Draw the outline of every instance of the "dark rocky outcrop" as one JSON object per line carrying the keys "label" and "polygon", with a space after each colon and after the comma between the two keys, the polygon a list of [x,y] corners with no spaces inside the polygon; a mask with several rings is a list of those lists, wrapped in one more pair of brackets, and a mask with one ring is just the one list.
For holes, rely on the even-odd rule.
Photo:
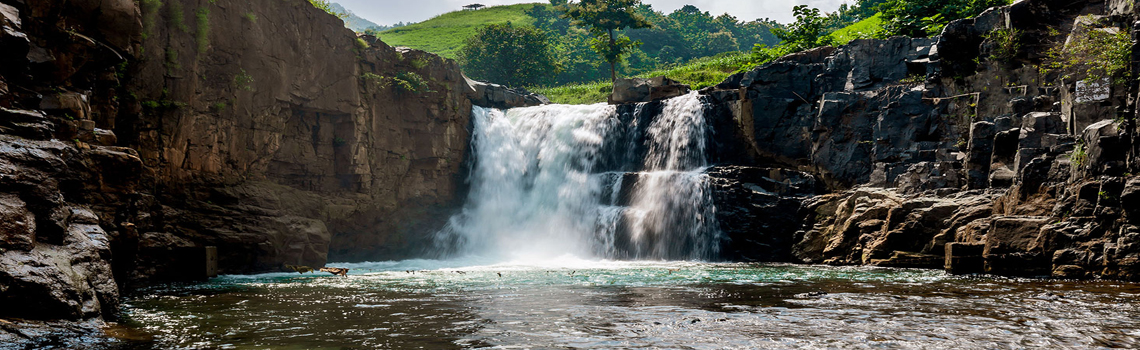
{"label": "dark rocky outcrop", "polygon": [[[710,103],[709,118],[718,135],[717,150],[744,149],[748,154],[732,157],[737,163],[817,178],[817,193],[776,194],[755,189],[757,181],[716,168],[710,170],[723,228],[732,239],[734,257],[839,264],[948,268],[953,271],[1074,278],[1095,277],[1137,279],[1136,210],[1140,168],[1135,143],[1135,86],[1126,79],[1085,84],[1083,76],[1043,75],[1036,69],[1050,48],[1064,43],[1068,36],[1051,34],[1096,30],[1097,25],[1125,31],[1136,16],[1132,6],[1110,6],[1097,2],[1066,5],[1045,1],[1024,1],[949,24],[941,36],[925,39],[856,40],[839,48],[825,47],[786,56],[701,91]],[[995,29],[1017,28],[1021,49],[1011,58],[994,58]]]}

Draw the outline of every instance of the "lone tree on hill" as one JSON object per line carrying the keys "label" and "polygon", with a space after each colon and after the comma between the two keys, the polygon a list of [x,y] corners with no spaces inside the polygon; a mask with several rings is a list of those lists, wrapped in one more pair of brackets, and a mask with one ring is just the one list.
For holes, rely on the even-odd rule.
{"label": "lone tree on hill", "polygon": [[464,9],[467,10],[477,10],[486,6],[482,4],[474,3],[476,4],[472,4],[463,6]]}
{"label": "lone tree on hill", "polygon": [[586,27],[594,37],[591,41],[591,47],[602,56],[611,68],[611,81],[616,81],[616,64],[621,61],[622,56],[631,52],[640,45],[641,41],[634,41],[626,36],[614,32],[628,28],[636,29],[653,27],[651,23],[634,10],[641,4],[641,0],[582,0],[576,3],[570,2],[558,7],[566,12],[562,16],[573,20],[573,24],[580,27]]}

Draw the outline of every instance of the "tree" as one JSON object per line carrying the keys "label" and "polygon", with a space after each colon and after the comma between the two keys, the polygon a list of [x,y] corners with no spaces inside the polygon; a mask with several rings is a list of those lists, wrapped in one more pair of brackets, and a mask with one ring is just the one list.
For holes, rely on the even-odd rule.
{"label": "tree", "polygon": [[806,5],[798,5],[793,8],[793,13],[797,20],[785,28],[777,28],[773,29],[773,34],[782,40],[782,45],[786,46],[790,52],[796,52],[830,44],[826,31],[828,18],[821,16],[819,9],[814,8],[810,8]]}
{"label": "tree", "polygon": [[508,22],[504,24],[492,24],[477,30],[476,34],[466,40],[466,44],[458,54],[459,62],[473,78],[486,80],[515,87],[539,85],[549,83],[552,77],[558,73],[558,68],[546,34],[542,31],[529,26],[515,26]]}
{"label": "tree", "polygon": [[800,5],[793,8],[793,13],[797,19],[795,22],[783,27],[772,28],[772,33],[781,40],[781,45],[774,47],[769,47],[764,44],[756,44],[752,50],[751,64],[759,65],[788,54],[827,45],[831,45],[833,41],[832,37],[826,31],[828,19],[820,15],[820,10],[804,5]]}
{"label": "tree", "polygon": [[580,27],[587,27],[594,38],[591,42],[591,47],[609,63],[611,72],[611,81],[616,81],[616,66],[623,56],[627,54],[640,45],[640,41],[633,41],[627,36],[614,32],[628,28],[635,29],[652,27],[652,24],[636,12],[641,0],[582,0],[577,3],[568,2],[565,6],[564,17],[573,19],[573,24]]}
{"label": "tree", "polygon": [[887,35],[898,35],[916,37],[924,37],[928,35],[936,35],[940,33],[944,25],[954,20],[976,16],[990,7],[1010,4],[1010,0],[888,0],[879,6],[884,21],[883,26]]}

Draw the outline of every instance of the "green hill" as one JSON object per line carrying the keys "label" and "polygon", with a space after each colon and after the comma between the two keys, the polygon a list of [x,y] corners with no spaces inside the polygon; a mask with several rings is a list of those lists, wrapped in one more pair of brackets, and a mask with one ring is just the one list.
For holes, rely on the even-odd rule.
{"label": "green hill", "polygon": [[835,31],[830,34],[835,40],[837,45],[842,45],[847,43],[854,39],[875,37],[879,33],[883,31],[882,24],[883,22],[881,13],[876,13],[875,15]]}
{"label": "green hill", "polygon": [[534,19],[524,13],[537,4],[532,3],[489,7],[478,10],[470,10],[449,12],[422,22],[385,31],[380,34],[379,38],[390,45],[395,46],[405,46],[438,54],[448,58],[456,58],[456,54],[468,37],[472,36],[479,27],[490,24],[510,22],[517,24],[533,25]]}

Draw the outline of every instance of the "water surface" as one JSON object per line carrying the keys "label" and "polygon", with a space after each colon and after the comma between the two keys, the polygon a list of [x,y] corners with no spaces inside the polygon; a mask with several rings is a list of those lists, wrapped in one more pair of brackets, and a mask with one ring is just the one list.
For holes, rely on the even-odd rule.
{"label": "water surface", "polygon": [[951,276],[932,270],[727,263],[582,261],[568,258],[544,263],[481,264],[477,261],[428,261],[340,264],[354,269],[347,278],[322,274],[270,274],[251,276],[225,276],[200,284],[158,286],[141,292],[126,303],[126,325],[136,340],[118,343],[129,348],[242,349],[458,349],[462,348],[551,349],[670,348],[674,349],[817,348],[1103,348],[1140,346],[1140,313],[1136,301],[1140,285],[1120,282],[1086,282]]}

